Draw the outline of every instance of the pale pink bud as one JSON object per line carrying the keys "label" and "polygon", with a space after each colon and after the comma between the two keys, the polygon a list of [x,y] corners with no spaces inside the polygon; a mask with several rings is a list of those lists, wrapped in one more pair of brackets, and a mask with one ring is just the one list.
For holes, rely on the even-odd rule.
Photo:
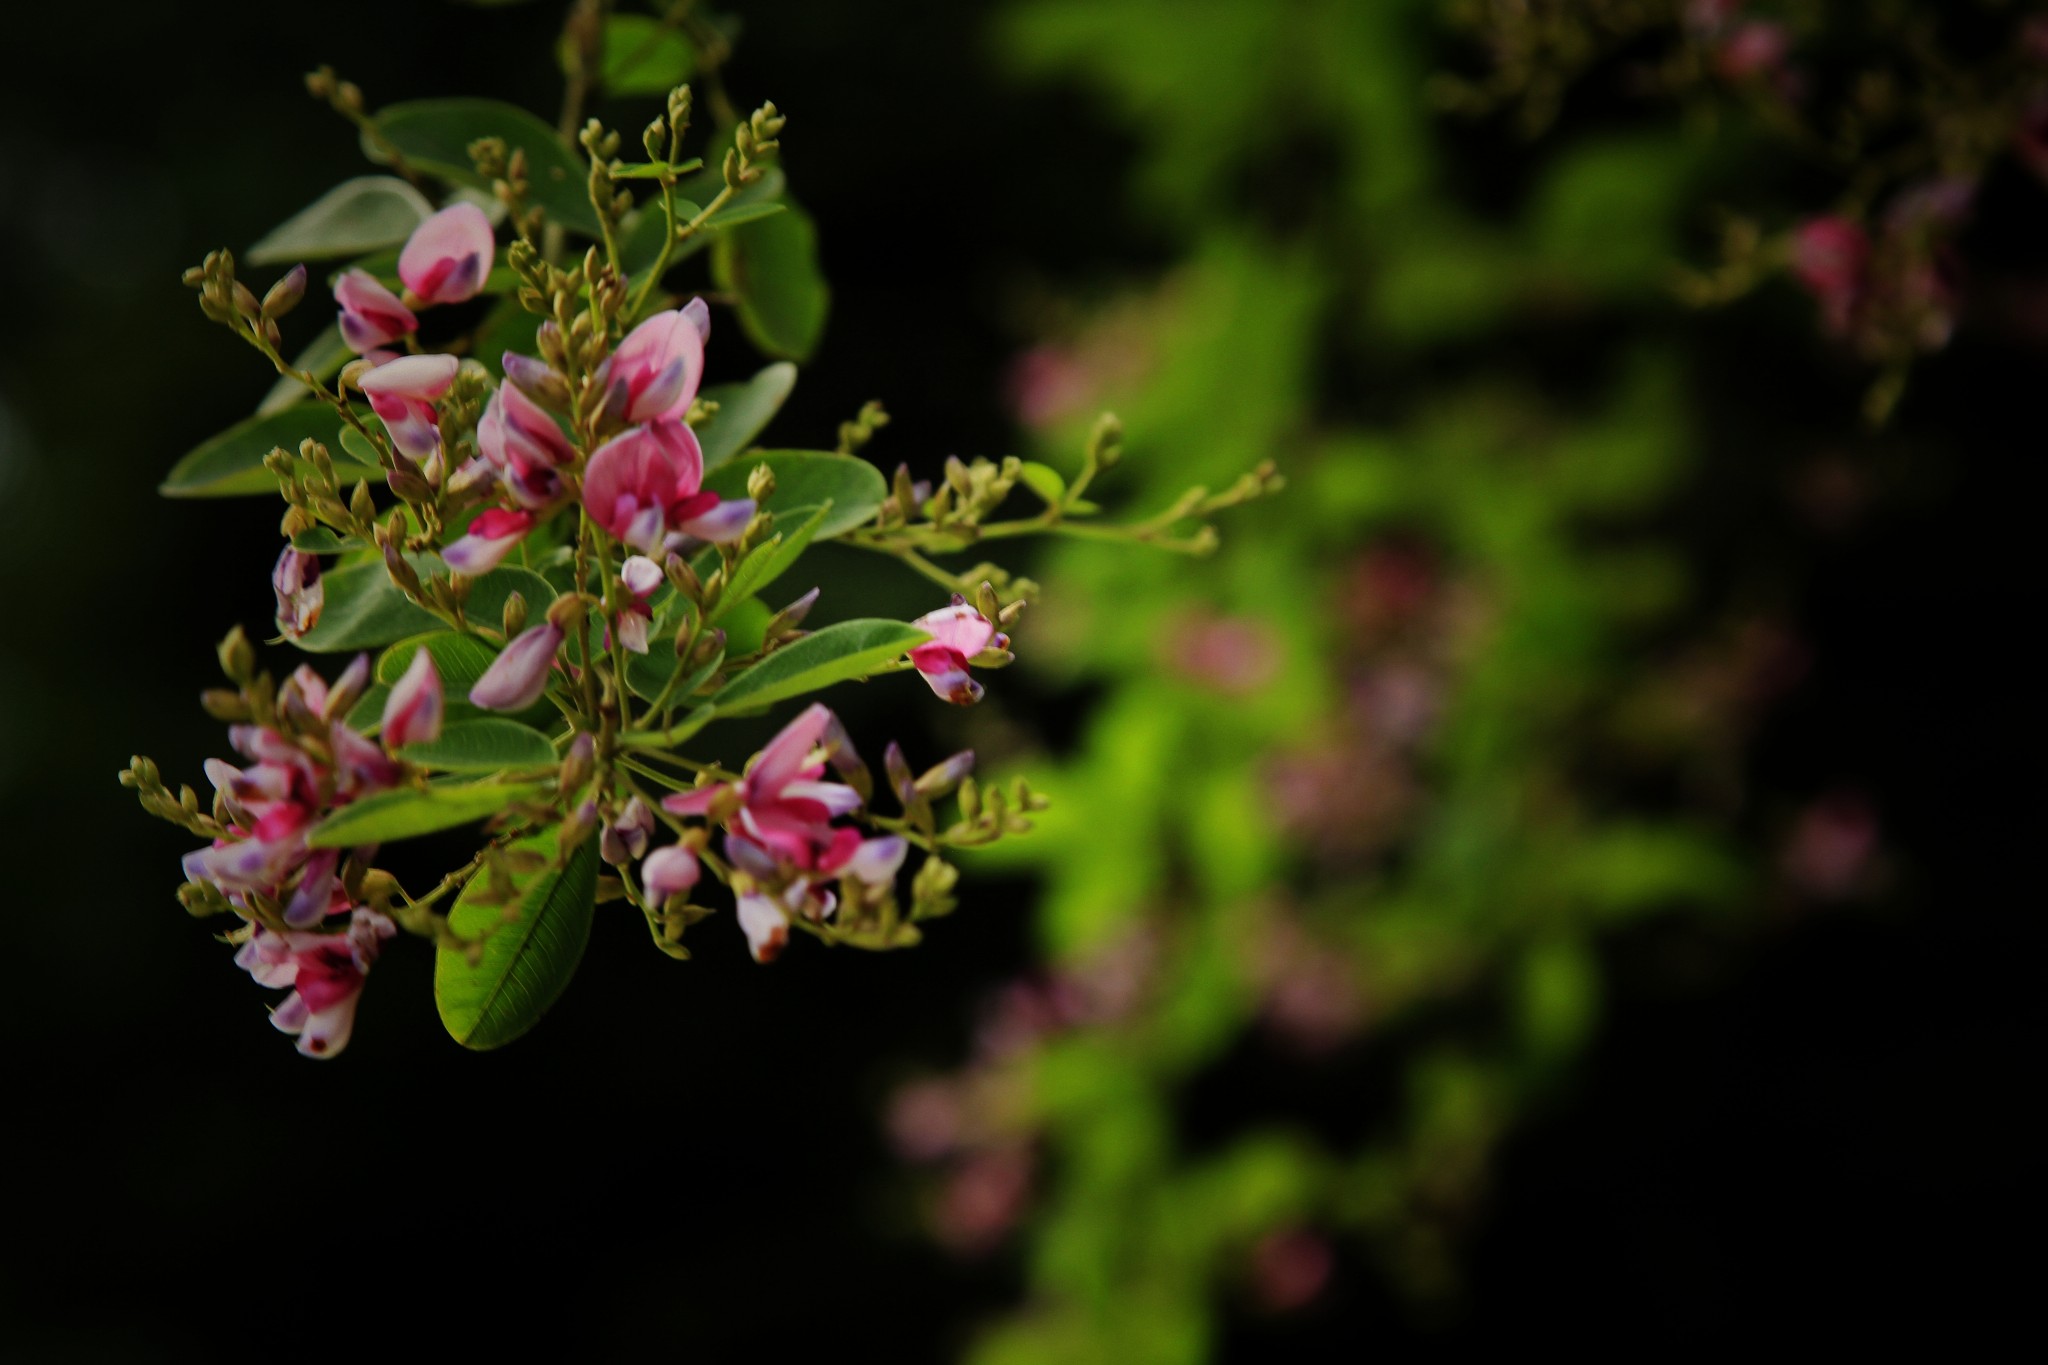
{"label": "pale pink bud", "polygon": [[326,702],[322,709],[323,719],[332,720],[343,719],[361,698],[367,689],[370,679],[370,660],[366,653],[358,653],[329,689]]}
{"label": "pale pink bud", "polygon": [[317,556],[296,550],[288,545],[280,555],[273,572],[273,587],[277,605],[276,622],[281,632],[292,639],[302,636],[316,625],[324,605],[324,589],[321,577],[321,565]]}
{"label": "pale pink bud", "polygon": [[620,575],[623,586],[636,597],[643,599],[650,597],[663,583],[665,576],[659,564],[644,556],[636,555],[628,558],[621,566]]}
{"label": "pale pink bud", "polygon": [[640,797],[631,798],[617,819],[604,823],[601,829],[600,850],[603,860],[615,866],[623,866],[644,854],[654,827],[653,813]]}
{"label": "pale pink bud", "polygon": [[430,651],[423,646],[416,649],[412,662],[390,692],[383,714],[381,736],[386,749],[395,751],[409,744],[431,742],[440,736],[444,711],[442,683]]}
{"label": "pale pink bud", "polygon": [[511,641],[484,673],[468,694],[471,703],[485,710],[516,712],[531,706],[544,694],[564,633],[553,625],[544,623],[530,628]]}
{"label": "pale pink bud", "polygon": [[465,535],[449,545],[441,552],[444,561],[457,572],[472,576],[484,574],[496,567],[530,530],[535,520],[532,512],[490,508],[473,519]]}
{"label": "pale pink bud", "polygon": [[417,319],[410,309],[373,276],[359,269],[351,269],[343,274],[332,289],[341,311],[337,322],[345,344],[359,355],[393,344],[417,330]]}
{"label": "pale pink bud", "polygon": [[699,303],[699,313],[692,317],[687,309],[657,313],[632,330],[607,361],[604,372],[606,414],[615,420],[634,424],[666,420],[680,421],[687,413],[701,381],[709,314]]}
{"label": "pale pink bud", "polygon": [[397,782],[401,774],[400,766],[378,746],[338,720],[330,725],[330,741],[337,767],[337,796],[350,799],[387,789]]}
{"label": "pale pink bud", "polygon": [[489,221],[476,205],[462,201],[440,211],[416,227],[399,256],[399,274],[410,293],[427,305],[464,302],[480,292],[495,256],[495,242]]}
{"label": "pale pink bud", "polygon": [[642,865],[642,879],[647,899],[658,907],[674,896],[687,895],[700,879],[701,871],[698,859],[690,850],[680,845],[668,845],[649,854]]}
{"label": "pale pink bud", "polygon": [[844,873],[872,886],[886,885],[894,879],[907,854],[908,843],[901,837],[887,836],[863,841],[842,869]]}

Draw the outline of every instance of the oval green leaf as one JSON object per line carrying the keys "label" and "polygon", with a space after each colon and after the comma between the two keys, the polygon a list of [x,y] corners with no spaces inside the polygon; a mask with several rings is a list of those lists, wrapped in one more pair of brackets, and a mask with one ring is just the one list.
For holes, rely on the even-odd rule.
{"label": "oval green leaf", "polygon": [[447,630],[441,630],[400,641],[389,648],[378,659],[375,671],[376,681],[388,685],[395,684],[411,664],[417,651],[424,646],[432,657],[446,697],[459,698],[466,696],[497,656],[497,650],[481,639]]}
{"label": "oval green leaf", "polygon": [[[295,453],[303,440],[311,436],[332,446],[332,410],[322,405],[307,403],[248,418],[194,448],[175,464],[158,490],[166,497],[219,497],[276,494],[278,482],[262,463],[275,447]],[[343,456],[335,459],[336,476],[350,483],[373,473]]]}
{"label": "oval green leaf", "polygon": [[[453,183],[489,190],[491,185],[475,171],[467,150],[472,142],[485,137],[503,138],[508,150],[523,148],[528,158],[531,200],[544,208],[550,220],[591,236],[599,235],[599,224],[587,197],[586,170],[546,123],[526,110],[498,101],[474,98],[449,98],[412,101],[386,107],[375,115],[376,130],[411,164]],[[365,150],[373,160],[380,160],[376,147],[365,139]]]}
{"label": "oval green leaf", "polygon": [[[663,94],[690,78],[695,69],[696,50],[685,34],[649,15],[623,14],[609,17],[603,26],[600,83],[606,94],[621,95]],[[568,36],[558,44],[558,56],[565,75],[572,71],[573,54]]]}
{"label": "oval green leaf", "polygon": [[867,676],[931,638],[927,633],[898,621],[882,619],[859,619],[831,625],[785,647],[732,680],[712,701],[720,712],[763,707],[777,701],[815,691],[832,684]]}
{"label": "oval green leaf", "polygon": [[706,474],[703,486],[728,498],[745,498],[748,476],[757,465],[766,464],[775,474],[776,490],[764,505],[780,518],[792,520],[809,515],[829,502],[830,510],[814,534],[817,540],[831,539],[868,522],[878,510],[888,493],[887,482],[877,468],[861,458],[828,452],[782,450],[758,452],[733,460]]}
{"label": "oval green leaf", "polygon": [[504,906],[481,904],[471,896],[484,888],[482,877],[466,886],[450,912],[450,928],[466,936],[486,935],[478,962],[472,964],[462,951],[444,946],[436,952],[434,997],[442,1022],[458,1045],[475,1050],[488,1050],[512,1041],[532,1028],[570,983],[587,945],[594,912],[598,840],[588,838],[573,851],[564,866],[556,868],[557,834],[551,830],[512,843],[511,851],[537,853],[549,860],[549,866],[520,883],[516,918],[506,919]]}
{"label": "oval green leaf", "polygon": [[790,204],[789,211],[751,221],[718,235],[713,246],[713,274],[720,288],[738,296],[737,312],[743,331],[760,351],[775,357],[796,360],[807,359],[823,332],[829,305],[829,289],[818,262],[815,227],[801,210]]}
{"label": "oval green leaf", "polygon": [[251,264],[293,263],[358,255],[405,242],[413,230],[434,211],[430,202],[405,180],[389,176],[362,176],[341,183],[263,237],[245,255]]}
{"label": "oval green leaf", "polygon": [[496,814],[542,790],[534,784],[479,783],[396,789],[369,796],[336,810],[310,829],[307,842],[313,847],[352,847],[401,840],[461,826]]}
{"label": "oval green leaf", "polygon": [[707,471],[725,463],[752,443],[788,399],[797,379],[797,366],[779,361],[762,369],[751,379],[742,383],[714,386],[704,391],[701,397],[718,403],[718,410],[696,431]]}
{"label": "oval green leaf", "polygon": [[402,755],[411,762],[440,771],[491,773],[552,766],[559,761],[553,745],[542,732],[511,720],[493,717],[447,724],[436,740],[406,746]]}
{"label": "oval green leaf", "polygon": [[736,565],[726,588],[707,620],[715,625],[736,605],[762,592],[793,565],[809,545],[833,509],[829,503],[804,516],[800,509],[789,513],[792,522],[801,517],[794,530],[774,537],[758,546]]}

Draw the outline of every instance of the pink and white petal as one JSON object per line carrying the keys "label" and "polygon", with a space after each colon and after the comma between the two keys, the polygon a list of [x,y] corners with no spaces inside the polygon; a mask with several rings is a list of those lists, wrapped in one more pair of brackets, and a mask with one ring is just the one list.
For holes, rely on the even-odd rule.
{"label": "pink and white petal", "polygon": [[643,555],[635,555],[627,558],[621,567],[620,573],[622,584],[636,597],[645,598],[651,596],[661,585],[664,580],[663,570],[655,561]]}
{"label": "pink and white petal", "polygon": [[782,908],[766,895],[748,894],[738,898],[737,915],[741,927],[747,938],[751,955],[759,963],[765,964],[773,961],[788,944],[789,922]]}
{"label": "pink and white petal", "polygon": [[423,646],[416,649],[411,663],[390,692],[382,715],[381,738],[386,749],[394,751],[409,744],[430,742],[438,738],[441,732],[444,710],[443,687],[431,652]]}
{"label": "pink and white petal", "polygon": [[397,269],[407,288],[427,303],[455,303],[478,294],[495,256],[495,239],[488,219],[477,205],[462,201],[441,210],[415,228],[401,252]]}
{"label": "pink and white petal", "polygon": [[362,391],[373,398],[380,396],[407,398],[425,402],[436,400],[446,393],[458,373],[460,362],[456,356],[443,354],[402,356],[377,366],[362,377],[358,384]]}
{"label": "pink and white petal", "polygon": [[728,788],[728,784],[716,784],[664,797],[661,803],[664,809],[671,813],[684,816],[706,816],[714,803]]}
{"label": "pink and white petal", "polygon": [[912,621],[911,625],[930,634],[933,642],[969,658],[980,652],[995,634],[995,627],[975,607],[965,604],[957,604],[927,614]]}
{"label": "pink and white petal", "polygon": [[833,713],[821,703],[813,703],[790,722],[761,750],[746,777],[746,789],[751,800],[757,796],[773,797],[788,783],[816,776],[810,771],[812,754],[834,720]]}
{"label": "pink and white petal", "polygon": [[786,783],[778,794],[781,800],[799,799],[816,801],[825,808],[827,818],[842,816],[859,809],[863,803],[860,794],[852,788],[842,784],[817,781],[798,780]]}
{"label": "pink and white petal", "polygon": [[753,499],[723,500],[709,511],[678,523],[675,529],[701,540],[713,543],[723,543],[736,539],[743,533],[755,514],[756,504]]}
{"label": "pink and white petal", "polygon": [[629,652],[642,655],[649,654],[649,619],[638,612],[622,612],[617,619],[618,636],[622,647]]}
{"label": "pink and white petal", "polygon": [[893,881],[905,858],[908,846],[906,840],[895,835],[864,840],[842,871],[856,879],[873,886],[881,886]]}

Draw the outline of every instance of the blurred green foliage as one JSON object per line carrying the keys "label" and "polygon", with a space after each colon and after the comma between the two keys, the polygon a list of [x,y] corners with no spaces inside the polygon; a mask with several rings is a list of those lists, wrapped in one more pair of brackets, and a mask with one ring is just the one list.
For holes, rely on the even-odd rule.
{"label": "blurred green foliage", "polygon": [[[1054,800],[1039,837],[1005,850],[1045,879],[1039,926],[1055,1004],[948,1082],[962,1137],[932,1202],[942,1236],[970,1245],[994,1228],[945,1221],[997,1153],[1029,1152],[1028,1301],[979,1341],[976,1361],[1178,1362],[1208,1357],[1226,1304],[1288,1296],[1259,1277],[1277,1234],[1362,1238],[1395,1283],[1425,1298],[1455,1293],[1453,1249],[1503,1131],[1568,1069],[1600,1018],[1600,936],[1634,916],[1731,913],[1745,879],[1710,810],[1620,800],[1625,777],[1669,769],[1684,742],[1628,723],[1657,685],[1640,644],[1686,601],[1687,567],[1648,527],[1694,459],[1677,364],[1656,336],[1700,158],[1678,134],[1636,133],[1528,152],[1510,208],[1480,207],[1451,178],[1424,92],[1436,36],[1423,1],[1025,0],[1007,10],[997,42],[1027,79],[1078,83],[1139,136],[1138,195],[1179,256],[1162,277],[1047,344],[1019,374],[1020,402],[1052,464],[1079,447],[1097,406],[1123,417],[1132,455],[1104,494],[1161,503],[1190,480],[1224,481],[1257,458],[1277,459],[1290,488],[1231,522],[1223,551],[1207,563],[1065,543],[1042,564],[1047,603],[1018,637],[1026,658],[1104,690],[1075,752],[1031,775]],[[1351,1087],[1366,1137],[1285,1111],[1193,1124],[1188,1092],[1266,1030],[1296,1035],[1315,1086]],[[1624,329],[1574,394],[1547,396],[1500,339],[1525,331],[1543,348],[1589,323]],[[1391,1095],[1369,1091],[1362,1067],[1394,1068]]]}

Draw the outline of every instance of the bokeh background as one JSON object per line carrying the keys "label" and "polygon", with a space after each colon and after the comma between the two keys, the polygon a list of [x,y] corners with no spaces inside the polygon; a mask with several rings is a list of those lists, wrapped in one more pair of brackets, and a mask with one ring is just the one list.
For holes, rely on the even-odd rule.
{"label": "bokeh background", "polygon": [[[1649,1350],[1789,1330],[1840,1343],[1926,1327],[1960,1341],[2017,1311],[2043,1210],[2030,1109],[2040,1025],[2036,633],[2048,191],[2004,145],[1944,154],[1971,172],[1972,208],[1938,243],[1953,337],[1916,333],[1909,382],[1882,426],[1861,415],[1895,350],[1839,335],[1763,252],[1755,288],[1716,308],[1683,302],[1674,263],[1715,261],[1729,213],[1777,230],[1835,207],[1858,176],[1775,135],[1772,102],[1831,110],[1866,64],[1904,53],[1915,6],[1757,6],[1795,40],[1757,76],[1712,47],[1694,84],[1651,90],[1640,73],[1704,31],[1622,39],[1547,99],[1537,79],[1484,108],[1446,109],[1516,58],[1510,7],[1323,0],[740,3],[734,99],[781,105],[791,186],[819,225],[833,314],[775,437],[815,446],[872,397],[895,416],[870,453],[929,474],[947,454],[1028,454],[1070,467],[1097,409],[1122,413],[1130,450],[1103,497],[1140,510],[1272,458],[1290,490],[1226,521],[1212,561],[1052,546],[1025,564],[1048,588],[982,709],[946,715],[908,688],[834,694],[856,735],[900,735],[914,757],[965,743],[1056,797],[1037,839],[967,866],[966,906],[914,952],[870,958],[803,945],[764,971],[719,918],[688,965],[648,952],[632,916],[601,918],[580,977],[540,1030],[501,1054],[464,1054],[434,1019],[428,954],[399,945],[378,967],[348,1056],[313,1066],[262,1024],[261,996],[172,898],[184,835],[144,819],[113,776],[138,749],[186,780],[222,740],[194,703],[228,624],[266,624],[274,504],[158,500],[162,470],[262,396],[252,358],[200,318],[177,274],[215,245],[244,246],[359,165],[353,132],[301,92],[300,73],[330,61],[379,102],[446,93],[556,107],[558,6],[115,4],[16,7],[0,104],[0,573],[0,807],[10,839],[0,1349],[14,1359],[210,1359],[421,1341],[596,1359],[867,1351],[891,1360],[1274,1360],[1574,1341]],[[1946,60],[2018,89],[2009,47],[2024,6],[1922,6]],[[919,582],[846,555],[819,563],[833,616],[927,610]],[[727,327],[712,379],[758,364]]]}

